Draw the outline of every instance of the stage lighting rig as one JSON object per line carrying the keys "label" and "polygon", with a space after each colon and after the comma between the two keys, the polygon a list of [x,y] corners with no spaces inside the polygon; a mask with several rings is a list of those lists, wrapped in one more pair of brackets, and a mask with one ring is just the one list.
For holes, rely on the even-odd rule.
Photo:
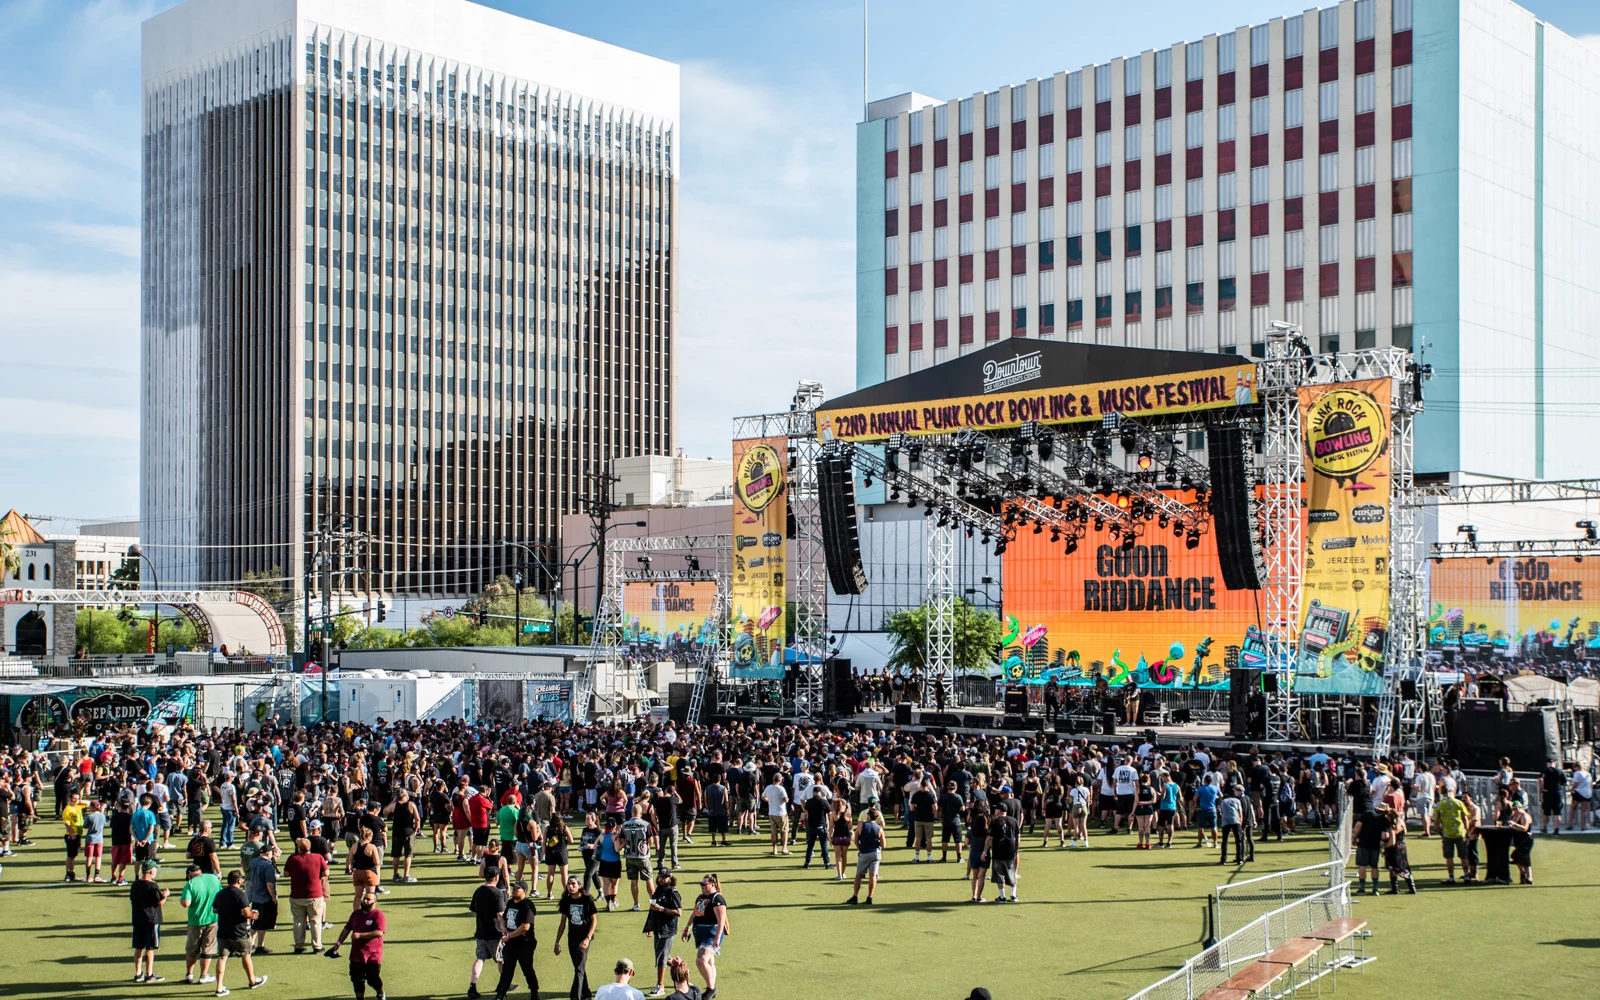
{"label": "stage lighting rig", "polygon": [[1137,461],[1138,468],[1142,471],[1147,471],[1151,470],[1154,464],[1154,457],[1148,449],[1144,449],[1138,454]]}
{"label": "stage lighting rig", "polygon": [[1065,545],[1065,554],[1070,555],[1074,554],[1078,547],[1078,541],[1077,537],[1073,535],[1069,535],[1066,540]]}
{"label": "stage lighting rig", "polygon": [[1457,529],[1457,534],[1465,534],[1468,546],[1473,550],[1477,549],[1477,529],[1475,525],[1460,525]]}
{"label": "stage lighting rig", "polygon": [[1584,531],[1584,539],[1588,541],[1595,541],[1600,540],[1600,535],[1597,535],[1597,530],[1596,523],[1592,520],[1585,519],[1576,522],[1574,526]]}

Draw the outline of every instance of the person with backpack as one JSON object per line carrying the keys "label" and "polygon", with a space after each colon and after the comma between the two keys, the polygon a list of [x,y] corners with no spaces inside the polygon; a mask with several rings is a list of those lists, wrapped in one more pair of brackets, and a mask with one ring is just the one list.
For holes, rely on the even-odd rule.
{"label": "person with backpack", "polygon": [[[1021,829],[1019,821],[1007,812],[1001,811],[995,814],[988,828],[990,866],[991,878],[999,888],[999,902],[1018,902],[1017,884]],[[1011,893],[1007,897],[1008,887]]]}
{"label": "person with backpack", "polygon": [[852,895],[846,902],[850,905],[857,905],[863,878],[868,882],[866,904],[872,904],[878,880],[885,834],[883,826],[883,818],[874,796],[857,827],[854,838],[857,850],[856,872]]}

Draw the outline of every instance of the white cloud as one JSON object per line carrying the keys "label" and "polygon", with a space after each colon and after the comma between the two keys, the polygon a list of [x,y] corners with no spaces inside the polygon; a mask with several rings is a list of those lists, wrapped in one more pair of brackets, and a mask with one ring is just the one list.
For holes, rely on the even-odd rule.
{"label": "white cloud", "polygon": [[117,368],[133,373],[138,371],[139,343],[139,293],[137,268],[130,267],[107,273],[46,270],[16,266],[0,260],[0,299],[7,307],[0,311],[0,339],[8,362],[76,367],[89,360],[96,366]]}
{"label": "white cloud", "polygon": [[831,396],[854,388],[854,157],[850,115],[836,112],[851,101],[825,82],[800,84],[795,95],[730,73],[715,64],[690,62],[682,69],[684,153],[680,211],[681,293],[679,351],[679,442],[692,455],[728,455],[732,417],[784,408],[798,378],[820,379]]}
{"label": "white cloud", "polygon": [[[18,429],[26,436],[44,438],[86,438],[98,441],[115,440],[125,442],[139,440],[139,415],[136,408],[111,408],[57,399],[46,402],[9,396],[0,396],[0,425]],[[70,458],[65,455],[59,455],[64,465]]]}
{"label": "white cloud", "polygon": [[136,259],[140,256],[140,229],[137,225],[89,224],[66,222],[45,223],[44,228],[74,243]]}

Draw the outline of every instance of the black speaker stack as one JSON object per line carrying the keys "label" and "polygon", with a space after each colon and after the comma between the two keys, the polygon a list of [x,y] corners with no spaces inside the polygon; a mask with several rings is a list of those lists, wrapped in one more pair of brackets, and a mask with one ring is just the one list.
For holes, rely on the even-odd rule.
{"label": "black speaker stack", "polygon": [[1224,586],[1230,590],[1259,590],[1266,573],[1259,535],[1252,520],[1252,487],[1246,468],[1245,435],[1237,425],[1219,423],[1208,427],[1207,440],[1211,489],[1209,499]]}
{"label": "black speaker stack", "polygon": [[1235,667],[1229,673],[1229,734],[1237,739],[1254,738],[1264,738],[1264,719],[1259,720],[1262,732],[1258,733],[1258,696],[1260,692],[1262,670],[1254,668]]}
{"label": "black speaker stack", "polygon": [[823,546],[828,575],[833,591],[839,595],[860,595],[865,589],[868,582],[862,563],[859,538],[852,466],[848,458],[837,448],[828,448],[821,456],[818,467],[818,487]]}
{"label": "black speaker stack", "polygon": [[1026,718],[1029,713],[1028,697],[1025,689],[1020,686],[1008,686],[1004,693],[1004,711],[1006,715]]}

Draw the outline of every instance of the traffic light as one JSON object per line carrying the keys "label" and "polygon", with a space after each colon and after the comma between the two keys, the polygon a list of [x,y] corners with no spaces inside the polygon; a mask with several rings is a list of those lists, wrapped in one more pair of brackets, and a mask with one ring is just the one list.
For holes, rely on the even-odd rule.
{"label": "traffic light", "polygon": [[484,627],[488,625],[489,614],[486,608],[480,608],[476,613],[477,622],[480,627]]}
{"label": "traffic light", "polygon": [[385,622],[387,609],[384,601],[380,599],[377,604],[377,614],[376,621],[379,623]]}

